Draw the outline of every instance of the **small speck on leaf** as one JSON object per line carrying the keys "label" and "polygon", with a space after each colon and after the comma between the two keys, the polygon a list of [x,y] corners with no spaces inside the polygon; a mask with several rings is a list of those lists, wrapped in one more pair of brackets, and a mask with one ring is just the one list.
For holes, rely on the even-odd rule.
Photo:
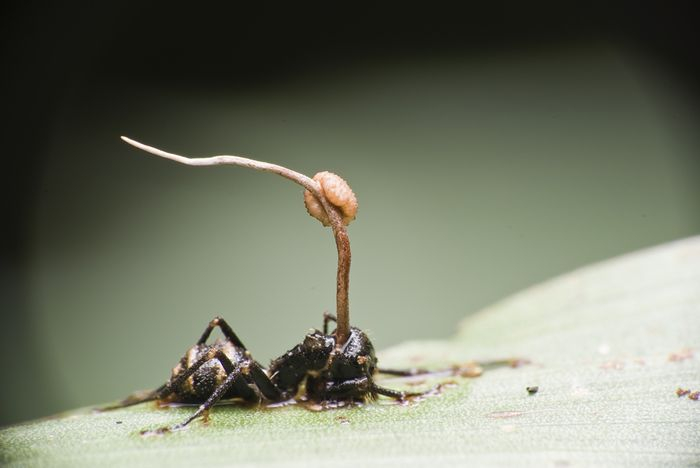
{"label": "small speck on leaf", "polygon": [[668,361],[673,362],[679,362],[693,358],[693,350],[690,348],[684,348],[679,351],[670,353],[668,357]]}
{"label": "small speck on leaf", "polygon": [[530,365],[532,362],[528,359],[511,359],[508,364],[512,368],[518,368],[523,366]]}
{"label": "small speck on leaf", "polygon": [[488,414],[488,417],[496,419],[503,419],[517,417],[522,415],[526,413],[519,411],[501,411],[499,412],[495,412]]}
{"label": "small speck on leaf", "polygon": [[475,363],[468,363],[461,366],[457,366],[453,367],[453,371],[454,375],[458,375],[462,377],[469,378],[473,378],[481,376],[483,373],[483,368]]}
{"label": "small speck on leaf", "polygon": [[623,361],[617,360],[612,360],[604,363],[600,365],[600,368],[606,370],[620,370],[624,369],[625,365]]}

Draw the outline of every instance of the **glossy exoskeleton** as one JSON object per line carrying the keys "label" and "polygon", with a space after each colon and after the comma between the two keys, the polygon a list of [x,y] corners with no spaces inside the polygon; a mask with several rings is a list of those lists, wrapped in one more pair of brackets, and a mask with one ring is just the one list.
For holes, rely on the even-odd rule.
{"label": "glossy exoskeleton", "polygon": [[[190,348],[173,369],[170,380],[157,389],[145,394],[131,396],[119,403],[106,409],[113,409],[153,400],[165,402],[201,403],[194,414],[174,429],[183,427],[204,414],[221,399],[238,399],[246,401],[275,403],[290,400],[295,398],[318,403],[338,404],[375,399],[380,394],[399,400],[421,394],[403,392],[381,387],[373,381],[378,371],[396,375],[412,375],[421,371],[379,370],[373,346],[366,334],[358,328],[351,327],[349,339],[341,346],[337,348],[335,334],[328,334],[328,321],[335,321],[335,316],[324,314],[323,331],[311,330],[301,343],[271,362],[267,370],[254,360],[242,342],[227,323],[220,317],[213,318],[195,345]],[[219,339],[211,344],[205,344],[213,329],[218,326],[225,339]]]}

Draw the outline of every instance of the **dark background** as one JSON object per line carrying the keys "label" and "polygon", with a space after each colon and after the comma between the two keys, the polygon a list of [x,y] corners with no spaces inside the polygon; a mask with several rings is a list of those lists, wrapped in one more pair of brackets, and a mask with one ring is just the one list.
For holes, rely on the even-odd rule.
{"label": "dark background", "polygon": [[[72,134],[70,141],[90,140],[91,119],[100,120],[95,109],[115,120],[132,118],[129,99],[143,99],[162,91],[159,103],[176,102],[184,95],[229,96],[265,96],[273,90],[295,89],[320,77],[339,81],[338,93],[346,92],[342,80],[369,70],[412,64],[423,70],[435,63],[491,63],[548,60],[553,64],[586,51],[611,50],[640,61],[664,91],[663,121],[674,128],[685,149],[675,160],[687,177],[680,225],[608,247],[586,250],[586,239],[552,246],[552,258],[580,249],[580,256],[494,290],[454,314],[429,338],[447,336],[456,319],[474,308],[528,284],[584,263],[700,232],[697,197],[700,167],[697,156],[698,64],[697,20],[681,3],[666,7],[633,5],[564,7],[500,4],[491,8],[472,7],[457,11],[431,5],[426,9],[370,4],[330,8],[328,4],[306,8],[214,3],[196,7],[143,1],[110,4],[74,5],[19,2],[2,7],[3,112],[2,177],[3,194],[1,338],[3,365],[0,424],[45,415],[75,405],[95,403],[122,395],[126,389],[160,383],[162,371],[154,381],[131,375],[129,360],[158,351],[144,347],[149,333],[158,334],[158,342],[167,342],[171,328],[183,327],[182,335],[194,338],[207,320],[193,319],[194,329],[187,323],[170,323],[133,338],[95,319],[95,329],[86,330],[83,320],[67,315],[60,330],[42,328],[40,313],[35,312],[33,271],[45,251],[55,250],[55,244],[46,244],[46,227],[62,226],[61,213],[47,214],[47,199],[65,200],[47,188],[45,171],[53,150],[56,155],[57,129],[65,128],[67,112],[78,112],[85,134]],[[232,142],[213,142],[211,147],[183,146],[187,129],[177,128],[181,136],[156,140],[164,147],[179,141],[182,151],[211,152],[240,151]],[[83,376],[86,396],[65,395],[58,374]],[[81,164],[96,147],[86,144],[84,154],[74,150],[57,168]],[[57,369],[51,351],[62,344],[76,351],[59,364],[75,373]],[[94,381],[125,382],[110,393],[95,394]],[[80,361],[80,356],[91,355],[98,361],[104,352],[105,373]],[[128,177],[131,167],[122,172],[108,165],[101,177]],[[124,367],[116,368],[119,350],[131,346],[143,348],[124,355]],[[270,356],[283,350],[270,343],[254,346]],[[306,316],[299,332],[285,337],[284,349],[309,326]],[[243,142],[240,150],[264,159],[266,154]],[[110,140],[110,151],[133,155]],[[147,133],[150,121],[145,116],[137,127]],[[187,104],[163,106],[163,115]],[[101,335],[79,347],[85,334]],[[383,340],[384,346],[403,340],[398,336]],[[179,334],[173,349],[184,348]],[[177,360],[168,349],[166,362]],[[205,310],[202,317],[209,317],[218,311]],[[58,345],[43,346],[47,337]],[[145,372],[158,364],[145,362]],[[156,162],[146,170],[158,173]],[[532,270],[534,265],[523,264],[522,270]],[[642,186],[639,193],[654,189]],[[381,136],[383,127],[373,128]],[[354,179],[362,179],[359,168]],[[205,105],[201,118],[207,120]],[[637,170],[631,161],[629,172]]]}

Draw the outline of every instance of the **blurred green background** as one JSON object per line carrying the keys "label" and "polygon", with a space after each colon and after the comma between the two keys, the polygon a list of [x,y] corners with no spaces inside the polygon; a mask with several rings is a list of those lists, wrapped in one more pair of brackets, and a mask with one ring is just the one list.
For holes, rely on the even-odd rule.
{"label": "blurred green background", "polygon": [[379,350],[405,340],[449,338],[461,318],[524,287],[589,263],[700,232],[700,165],[698,161],[697,113],[681,85],[649,56],[596,39],[534,46],[519,50],[357,56],[332,66],[308,65],[276,78],[227,87],[189,84],[180,80],[82,79],[83,87],[69,87],[55,103],[34,175],[36,188],[27,216],[24,310],[3,310],[4,342],[20,362],[2,387],[1,424],[121,398],[133,390],[161,385],[172,366],[215,314],[224,316],[262,363],[296,345],[308,328],[320,326],[322,311],[334,309],[336,255],[331,232],[305,213],[299,187],[279,177],[231,167],[189,168],[139,152],[118,140],[122,134],[172,152],[193,156],[236,154],[277,163],[310,175],[326,169],[343,175],[357,194],[361,209],[349,229],[352,246],[351,323],[367,330]]}

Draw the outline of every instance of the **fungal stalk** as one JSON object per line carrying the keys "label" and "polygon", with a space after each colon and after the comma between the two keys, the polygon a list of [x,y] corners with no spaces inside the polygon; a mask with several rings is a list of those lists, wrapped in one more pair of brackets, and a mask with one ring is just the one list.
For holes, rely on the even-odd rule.
{"label": "fungal stalk", "polygon": [[261,171],[274,173],[293,181],[305,188],[304,199],[307,211],[324,225],[332,228],[336,244],[338,257],[336,304],[337,327],[336,332],[336,342],[340,347],[345,343],[350,333],[349,316],[349,300],[348,296],[351,255],[349,239],[346,227],[354,218],[357,210],[357,202],[354,194],[346,182],[335,174],[328,172],[320,172],[312,178],[279,165],[231,155],[224,155],[202,158],[190,158],[163,151],[122,136],[123,141],[146,152],[190,166],[205,166],[234,165]]}

